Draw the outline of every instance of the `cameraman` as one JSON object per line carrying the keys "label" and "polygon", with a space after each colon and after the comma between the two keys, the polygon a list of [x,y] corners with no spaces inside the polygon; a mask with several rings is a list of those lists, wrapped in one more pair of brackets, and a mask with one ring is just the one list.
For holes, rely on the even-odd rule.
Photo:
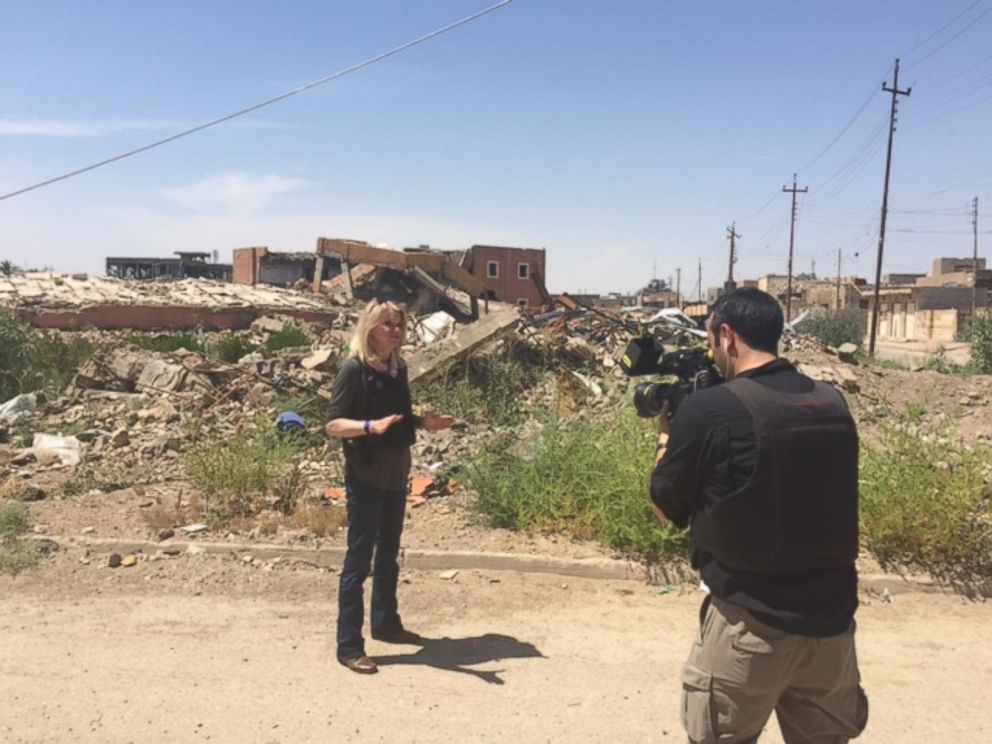
{"label": "cameraman", "polygon": [[725,383],[701,390],[683,400],[673,421],[662,410],[659,450],[651,481],[651,496],[657,515],[681,528],[691,527],[692,564],[710,590],[700,609],[700,631],[682,672],[682,722],[692,744],[755,742],[774,709],[786,743],[837,744],[859,735],[867,721],[867,700],[860,686],[854,639],[857,600],[858,504],[858,441],[854,421],[841,395],[826,384],[813,382],[776,354],[783,329],[783,311],[773,296],[747,287],[727,293],[716,301],[707,324],[708,340]]}

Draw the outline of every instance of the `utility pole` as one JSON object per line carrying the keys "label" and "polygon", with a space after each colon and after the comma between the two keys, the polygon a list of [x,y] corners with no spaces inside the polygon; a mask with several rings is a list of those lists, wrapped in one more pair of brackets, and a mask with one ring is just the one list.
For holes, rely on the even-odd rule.
{"label": "utility pole", "polygon": [[973,198],[972,213],[973,239],[973,282],[972,305],[972,320],[974,320],[977,310],[978,248],[978,232],[977,228],[978,222],[978,196]]}
{"label": "utility pole", "polygon": [[735,249],[735,239],[743,237],[741,234],[736,233],[735,225],[734,221],[731,226],[727,228],[730,245],[728,278],[724,287],[725,293],[735,289],[736,285],[733,278],[733,269],[737,259]]}
{"label": "utility pole", "polygon": [[895,61],[893,87],[889,88],[883,81],[882,90],[892,94],[886,164],[881,214],[881,218],[873,302],[869,346],[869,355],[874,356],[879,312],[879,295],[887,213],[887,204],[890,178],[892,151],[897,109],[897,96],[902,95],[910,96],[911,92],[911,86],[904,91],[898,88],[899,62],[898,57]]}
{"label": "utility pole", "polygon": [[681,301],[681,267],[677,267],[676,272],[677,279],[676,284],[676,301],[679,308],[682,306]]}
{"label": "utility pole", "polygon": [[841,250],[838,248],[837,267],[836,298],[836,309],[841,310]]}
{"label": "utility pole", "polygon": [[809,188],[798,189],[796,185],[796,175],[794,172],[793,184],[791,189],[784,186],[781,191],[792,194],[792,198],[788,268],[786,308],[786,313],[785,320],[787,324],[791,319],[792,287],[793,265],[794,237],[794,233],[796,218],[796,193],[806,193]]}
{"label": "utility pole", "polygon": [[701,268],[701,258],[698,262],[698,275],[697,279],[698,293],[698,300],[701,302],[703,298],[702,293]]}

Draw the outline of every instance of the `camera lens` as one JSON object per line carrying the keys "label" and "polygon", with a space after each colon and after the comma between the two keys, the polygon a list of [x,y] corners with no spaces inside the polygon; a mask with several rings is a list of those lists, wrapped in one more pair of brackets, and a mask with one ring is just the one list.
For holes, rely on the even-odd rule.
{"label": "camera lens", "polygon": [[660,413],[662,403],[664,399],[664,385],[657,383],[646,383],[635,385],[634,398],[634,404],[638,417],[649,418],[657,417]]}

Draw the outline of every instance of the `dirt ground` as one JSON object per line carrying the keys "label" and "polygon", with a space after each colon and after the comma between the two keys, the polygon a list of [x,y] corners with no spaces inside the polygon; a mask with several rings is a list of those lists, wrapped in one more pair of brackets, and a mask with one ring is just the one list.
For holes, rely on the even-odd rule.
{"label": "dirt ground", "polygon": [[[660,587],[641,580],[585,579],[552,574],[463,568],[453,577],[440,571],[404,570],[400,601],[406,623],[426,637],[424,648],[368,644],[383,669],[368,679],[346,671],[333,659],[337,571],[292,558],[246,561],[244,548],[253,546],[342,547],[341,532],[318,538],[304,530],[282,527],[274,534],[213,532],[201,539],[231,543],[230,553],[175,554],[156,539],[160,527],[195,520],[175,518],[176,494],[189,486],[172,482],[46,499],[29,505],[36,533],[53,537],[62,547],[40,565],[13,577],[0,574],[0,742],[261,742],[358,741],[681,742],[678,675],[694,631],[701,594],[693,584]],[[871,720],[862,741],[913,744],[992,740],[992,713],[985,701],[992,684],[992,602],[968,600],[893,578],[884,597],[876,567],[866,563],[858,639],[863,678],[871,703]],[[958,417],[958,434],[965,443],[992,439],[992,379],[853,367],[859,390],[847,396],[868,440],[889,411],[923,401],[927,418]],[[606,561],[616,556],[594,545],[554,536],[528,536],[476,526],[466,518],[461,494],[409,510],[403,543],[409,550],[478,552]],[[84,544],[98,540],[146,541],[132,568],[108,568],[109,548]],[[56,494],[64,472],[39,471],[26,482]],[[789,355],[808,364],[837,364],[816,354]],[[761,741],[782,742],[773,721]]]}
{"label": "dirt ground", "polygon": [[[368,651],[382,664],[380,674],[366,678],[343,669],[333,658],[337,571],[292,561],[246,563],[237,553],[165,556],[146,550],[133,568],[108,568],[106,553],[66,541],[64,547],[38,567],[0,581],[0,742],[258,742],[365,741],[684,742],[678,715],[680,666],[689,648],[702,595],[695,586],[660,587],[643,581],[600,580],[511,571],[462,570],[446,581],[437,571],[404,571],[400,602],[406,623],[427,638],[422,648],[369,643]],[[891,595],[863,592],[858,641],[864,684],[871,700],[871,722],[861,741],[915,743],[987,740],[992,734],[992,713],[984,700],[992,686],[992,646],[985,637],[992,624],[992,605],[894,582]],[[605,552],[563,539],[527,538],[468,525],[454,503],[436,502],[411,511],[406,534],[408,547],[445,547],[585,557]],[[139,496],[126,492],[36,505],[44,525],[111,537],[143,530],[140,518],[115,524],[99,505],[115,504],[122,512],[138,511]],[[782,742],[773,721],[761,741]]]}

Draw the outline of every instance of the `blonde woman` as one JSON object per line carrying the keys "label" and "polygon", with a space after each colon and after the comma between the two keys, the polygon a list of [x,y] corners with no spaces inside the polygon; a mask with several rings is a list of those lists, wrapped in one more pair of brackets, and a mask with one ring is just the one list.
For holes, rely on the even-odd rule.
{"label": "blonde woman", "polygon": [[403,627],[397,607],[398,554],[404,519],[407,483],[411,465],[410,446],[414,443],[416,428],[434,431],[450,427],[455,422],[451,416],[428,415],[421,418],[413,414],[406,366],[400,354],[406,331],[406,314],[396,303],[371,301],[360,314],[352,341],[350,357],[342,366],[336,379],[325,432],[344,441],[348,523],[347,552],[340,579],[337,633],[337,659],[355,673],[371,674],[377,671],[376,663],[366,655],[362,633],[364,614],[363,585],[371,570],[373,577],[370,621],[372,637],[383,642],[416,643],[421,639]]}

